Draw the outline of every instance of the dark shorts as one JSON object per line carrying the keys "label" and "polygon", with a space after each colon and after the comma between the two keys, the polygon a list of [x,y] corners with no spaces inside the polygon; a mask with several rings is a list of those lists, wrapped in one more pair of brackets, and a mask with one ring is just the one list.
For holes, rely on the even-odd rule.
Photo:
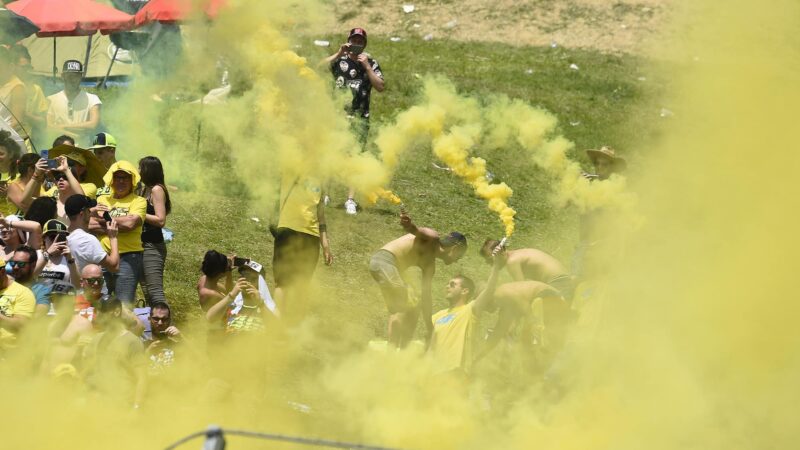
{"label": "dark shorts", "polygon": [[320,249],[320,241],[319,237],[300,232],[286,228],[278,228],[275,235],[273,262],[273,273],[276,285],[280,287],[300,282],[308,282],[314,273],[319,255]]}
{"label": "dark shorts", "polygon": [[548,284],[559,291],[559,292],[569,304],[572,302],[572,298],[574,294],[574,283],[572,277],[569,275],[564,274],[557,277],[549,281]]}

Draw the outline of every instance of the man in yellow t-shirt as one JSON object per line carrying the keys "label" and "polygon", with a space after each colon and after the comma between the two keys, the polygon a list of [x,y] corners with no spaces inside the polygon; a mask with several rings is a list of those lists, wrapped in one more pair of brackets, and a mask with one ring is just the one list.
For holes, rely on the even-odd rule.
{"label": "man in yellow t-shirt", "polygon": [[35,308],[35,297],[31,290],[15,281],[7,275],[4,269],[6,261],[0,260],[0,267],[4,267],[0,272],[0,350],[13,348],[16,341],[17,334],[26,324],[28,320],[32,318]]}
{"label": "man in yellow t-shirt", "polygon": [[141,233],[146,213],[147,204],[145,199],[135,194],[134,188],[140,180],[140,174],[134,165],[126,161],[120,161],[112,165],[104,177],[105,184],[111,187],[111,195],[101,196],[97,202],[97,216],[91,218],[90,230],[101,237],[100,242],[106,252],[111,250],[109,238],[106,234],[107,223],[103,216],[106,211],[118,229],[118,250],[120,255],[119,270],[116,274],[104,270],[104,275],[110,293],[114,293],[128,307],[135,301],[136,288],[142,272],[142,256],[143,248],[141,240]]}
{"label": "man in yellow t-shirt", "polygon": [[474,282],[464,275],[458,275],[450,280],[446,287],[446,298],[450,305],[447,309],[442,310],[432,315],[433,331],[429,351],[438,372],[445,372],[460,375],[467,375],[471,369],[475,344],[474,339],[474,328],[477,321],[477,314],[490,308],[497,281],[499,271],[505,263],[507,255],[498,251],[503,249],[499,248],[493,256],[492,270],[486,288],[475,298],[476,289]]}
{"label": "man in yellow t-shirt", "polygon": [[[282,181],[280,193],[279,217],[277,229],[273,230],[274,241],[273,270],[276,286],[274,293],[277,306],[282,315],[289,318],[302,316],[304,307],[299,303],[306,297],[302,291],[308,284],[314,273],[321,246],[326,266],[330,265],[333,260],[329,245],[323,204],[320,200],[323,195],[320,184],[311,178],[299,176],[285,176]],[[292,311],[287,311],[288,298],[292,298]]]}

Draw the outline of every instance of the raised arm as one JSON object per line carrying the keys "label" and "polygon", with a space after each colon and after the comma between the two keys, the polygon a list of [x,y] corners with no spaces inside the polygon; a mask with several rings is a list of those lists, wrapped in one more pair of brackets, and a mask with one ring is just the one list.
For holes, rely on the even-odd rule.
{"label": "raised arm", "polygon": [[485,288],[477,297],[474,302],[473,310],[477,313],[478,312],[487,310],[491,306],[497,285],[498,276],[500,271],[505,264],[508,256],[504,250],[493,255],[493,263],[490,275]]}
{"label": "raised arm", "polygon": [[326,65],[330,65],[334,61],[346,53],[349,48],[350,44],[346,43],[341,45],[337,52],[319,61],[318,66],[319,67]]}
{"label": "raised arm", "polygon": [[405,211],[400,212],[400,224],[406,232],[412,234],[423,241],[438,240],[439,236],[435,230],[425,227],[417,227],[412,221]]}

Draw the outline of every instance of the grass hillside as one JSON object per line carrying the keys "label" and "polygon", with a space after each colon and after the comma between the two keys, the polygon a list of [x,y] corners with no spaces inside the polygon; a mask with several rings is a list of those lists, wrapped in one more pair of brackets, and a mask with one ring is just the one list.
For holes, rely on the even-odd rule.
{"label": "grass hillside", "polygon": [[[549,110],[559,118],[561,133],[577,145],[573,156],[588,166],[583,149],[610,144],[630,160],[635,170],[639,139],[658,132],[660,107],[651,100],[657,97],[659,81],[651,78],[642,59],[631,56],[615,56],[592,51],[544,47],[518,47],[494,43],[467,43],[414,39],[390,42],[387,36],[371,36],[368,51],[380,62],[388,84],[385,93],[373,93],[373,139],[380,124],[391,121],[396,115],[414,104],[425,74],[440,74],[452,80],[463,94],[484,98],[503,93]],[[331,194],[333,202],[326,211],[335,259],[333,267],[318,266],[316,281],[319,286],[312,311],[324,330],[339,338],[352,338],[354,343],[385,334],[385,309],[380,293],[366,269],[370,255],[388,241],[402,234],[395,208],[382,203],[353,217],[346,216],[341,206],[345,198],[345,187],[335,187]],[[248,256],[271,267],[273,240],[266,227],[272,221],[270,205],[252,204],[240,196],[206,196],[183,190],[173,194],[174,209],[167,226],[177,233],[169,248],[165,286],[182,322],[199,314],[195,288],[202,256],[208,248]],[[486,237],[500,237],[502,230],[497,219],[460,179],[431,165],[434,158],[429,148],[421,148],[406,155],[389,187],[403,198],[415,223],[444,231],[459,230],[468,236],[470,249],[465,259],[447,268],[439,264],[434,286],[434,310],[445,305],[440,290],[448,276],[461,272],[484,280],[488,269],[477,256],[477,249]],[[576,238],[576,212],[570,209],[555,209],[548,203],[549,181],[518,151],[510,150],[488,160],[489,170],[515,190],[510,204],[518,210],[517,230],[511,241],[513,247],[531,246],[544,249],[568,264]],[[344,333],[340,324],[329,324],[324,319],[334,313],[352,318]],[[300,50],[314,62],[321,50],[307,43]],[[176,174],[181,168],[167,167],[167,175]],[[339,40],[330,35],[331,46],[330,52]]]}

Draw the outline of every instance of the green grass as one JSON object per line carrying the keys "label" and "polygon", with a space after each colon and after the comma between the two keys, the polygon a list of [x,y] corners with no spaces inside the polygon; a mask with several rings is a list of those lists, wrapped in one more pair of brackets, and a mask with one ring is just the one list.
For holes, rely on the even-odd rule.
{"label": "green grass", "polygon": [[[415,39],[392,43],[387,36],[371,36],[368,50],[380,63],[387,81],[385,93],[372,93],[373,131],[415,103],[422,84],[421,75],[442,74],[454,82],[460,92],[483,98],[504,94],[547,109],[560,119],[560,132],[575,143],[577,151],[571,156],[588,165],[582,150],[606,144],[615,147],[636,166],[636,158],[643,153],[635,144],[650,139],[661,130],[656,103],[662,81],[647,70],[647,62],[633,56],[612,56],[590,51],[453,42],[445,40],[424,41]],[[356,217],[347,217],[340,206],[344,199],[345,187],[336,187],[332,193],[334,204],[326,210],[335,260],[333,267],[318,266],[316,280],[319,287],[313,300],[313,316],[319,320],[319,332],[354,344],[384,333],[386,313],[380,293],[367,272],[368,257],[386,242],[402,234],[395,208],[383,205],[363,211]],[[199,315],[195,286],[203,253],[210,248],[254,258],[271,268],[272,240],[266,225],[277,220],[266,205],[253,205],[241,196],[204,196],[183,190],[173,195],[174,210],[167,225],[176,231],[175,241],[169,245],[165,287],[181,321]],[[434,310],[444,306],[440,288],[448,277],[462,271],[479,280],[485,279],[488,267],[477,258],[476,250],[485,237],[500,237],[501,229],[496,218],[466,185],[448,173],[433,168],[430,149],[420,148],[406,154],[390,186],[404,199],[415,222],[442,231],[459,230],[469,236],[470,250],[462,261],[450,267],[439,265],[434,285]],[[548,203],[549,181],[518,151],[498,152],[489,162],[489,170],[516,190],[511,202],[518,212],[518,229],[512,240],[513,247],[533,246],[549,251],[568,264],[576,238],[576,212],[570,209],[555,209]],[[321,58],[323,51],[312,46],[309,39],[302,47],[311,62]],[[344,314],[348,319],[346,326],[324,319]],[[326,36],[333,43],[327,50],[333,51],[341,37]],[[114,91],[102,91],[106,101],[113,101]],[[581,67],[577,72],[568,68],[574,63]],[[636,80],[646,74],[648,82]],[[212,146],[213,138],[202,143]]]}

